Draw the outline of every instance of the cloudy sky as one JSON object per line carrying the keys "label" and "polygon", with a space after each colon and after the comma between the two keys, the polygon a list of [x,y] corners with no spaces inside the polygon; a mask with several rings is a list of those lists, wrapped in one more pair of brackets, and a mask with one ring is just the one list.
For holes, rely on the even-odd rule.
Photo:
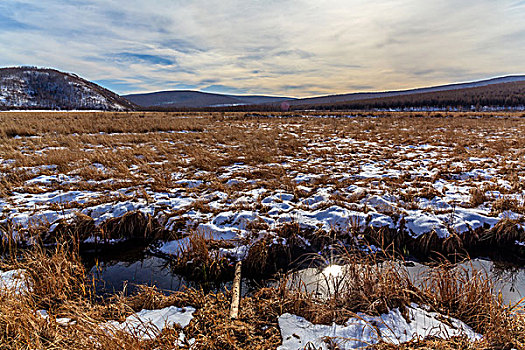
{"label": "cloudy sky", "polygon": [[227,0],[1,0],[0,5],[0,66],[29,65],[51,67],[75,73],[120,93],[141,92],[177,89],[194,89],[212,92],[283,95],[301,97],[332,93],[398,89],[467,81],[503,75],[525,73],[525,0]]}

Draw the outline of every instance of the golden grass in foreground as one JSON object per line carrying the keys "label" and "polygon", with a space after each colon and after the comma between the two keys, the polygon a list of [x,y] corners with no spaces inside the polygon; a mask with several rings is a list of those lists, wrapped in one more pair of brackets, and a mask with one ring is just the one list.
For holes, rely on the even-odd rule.
{"label": "golden grass in foreground", "polygon": [[[385,344],[376,347],[382,349],[428,349],[432,348],[455,349],[523,349],[525,345],[525,324],[523,316],[515,314],[492,294],[492,286],[481,273],[469,275],[463,270],[452,270],[446,265],[429,275],[426,285],[421,288],[414,287],[393,263],[383,263],[381,267],[372,260],[349,260],[349,267],[345,276],[348,282],[332,292],[327,300],[291,287],[285,278],[277,287],[261,289],[252,296],[242,298],[240,318],[233,321],[229,319],[230,297],[229,292],[205,294],[201,291],[188,290],[167,296],[149,287],[143,287],[142,291],[132,296],[120,296],[103,302],[92,295],[90,283],[85,277],[85,272],[77,256],[60,247],[50,253],[38,248],[27,253],[17,262],[3,263],[3,268],[25,268],[33,289],[30,293],[19,296],[7,291],[0,291],[0,342],[2,349],[172,349],[181,331],[176,327],[166,328],[157,339],[147,341],[123,332],[104,331],[99,325],[107,320],[121,320],[140,309],[156,309],[174,305],[179,307],[190,306],[197,308],[194,319],[184,331],[187,339],[195,338],[193,349],[276,349],[281,340],[276,318],[286,312],[297,314],[317,323],[343,322],[357,312],[380,313],[392,307],[401,307],[411,302],[425,304],[446,315],[461,319],[485,336],[481,343],[472,344],[463,339],[418,341],[397,347]],[[57,318],[68,317],[75,323],[68,325],[59,324]],[[45,319],[36,312],[45,309],[50,313],[49,319]]]}
{"label": "golden grass in foreground", "polygon": [[[501,119],[478,114],[455,114],[453,119],[430,113],[421,118],[409,113],[378,113],[389,118],[320,119],[316,118],[254,118],[239,114],[114,113],[0,113],[0,161],[7,161],[0,172],[0,197],[7,198],[15,193],[44,193],[57,190],[100,191],[134,187],[135,197],[150,200],[147,191],[166,191],[179,187],[172,174],[205,181],[206,185],[186,190],[198,197],[214,190],[224,191],[233,202],[242,191],[263,187],[270,193],[277,189],[288,191],[300,198],[308,196],[294,180],[294,169],[301,166],[305,173],[320,175],[311,185],[341,189],[355,183],[372,190],[377,189],[371,180],[339,180],[332,174],[357,173],[362,163],[386,161],[384,168],[404,171],[400,178],[383,178],[381,185],[404,201],[407,209],[414,208],[419,199],[438,195],[429,185],[440,179],[452,179],[478,166],[465,160],[474,157],[490,159],[478,167],[496,169],[501,180],[509,181],[507,188],[496,182],[473,178],[460,181],[471,188],[470,208],[488,201],[496,215],[505,210],[523,212],[523,200],[496,199],[484,193],[489,190],[508,195],[524,190],[523,177],[525,146],[525,119],[510,114]],[[240,320],[229,321],[229,293],[178,292],[167,297],[148,287],[135,296],[124,296],[107,301],[96,300],[79,257],[60,246],[52,253],[37,248],[24,254],[20,261],[7,261],[0,268],[26,268],[34,289],[31,294],[20,296],[0,291],[0,349],[171,349],[180,332],[176,327],[167,330],[155,341],[143,341],[127,333],[110,334],[100,329],[99,324],[107,320],[121,320],[136,311],[173,305],[196,307],[195,319],[184,331],[187,337],[196,339],[195,349],[274,349],[281,342],[276,318],[285,312],[301,315],[314,322],[343,322],[357,312],[379,313],[414,302],[422,303],[441,313],[461,319],[486,336],[481,344],[469,344],[463,338],[447,341],[429,340],[400,346],[404,348],[496,349],[525,348],[524,321],[496,298],[484,275],[451,270],[447,265],[429,277],[425,286],[417,289],[393,264],[386,263],[380,271],[375,261],[348,255],[348,283],[333,291],[328,300],[289,287],[283,279],[279,287],[262,289],[250,297],[242,298]],[[164,234],[150,219],[132,213],[113,219],[98,228],[101,239],[129,237],[154,240]],[[410,161],[406,151],[397,152],[393,146],[422,145],[437,146],[432,175],[417,174],[417,165],[399,166]],[[269,250],[270,237],[255,246],[246,267],[272,270],[277,255],[291,255],[290,247],[276,252]],[[504,220],[484,237],[472,236],[472,242],[506,243],[521,239],[522,232],[515,231],[512,221]],[[196,256],[203,266],[211,266],[215,259],[207,243],[196,237],[186,255],[179,256],[182,266]],[[78,242],[94,231],[92,219],[77,221],[73,236],[66,231],[63,238],[50,236],[49,240]],[[66,174],[82,178],[79,182],[42,185],[25,183],[36,175]],[[234,174],[257,183],[244,182],[230,187],[220,175],[224,168],[239,162],[251,167]],[[128,196],[114,197],[102,195],[87,203],[55,203],[50,209],[83,208],[102,203],[129,200]],[[364,197],[358,196],[331,198],[340,206],[351,209]],[[192,206],[203,213],[216,211],[203,198]],[[291,242],[300,232],[291,229],[277,234]],[[55,321],[63,316],[77,322],[66,327]],[[389,244],[386,232],[373,237],[384,246]],[[422,246],[433,248],[432,234],[422,238]],[[50,312],[49,322],[36,313],[42,308]],[[265,211],[261,203],[247,205],[247,209]],[[254,233],[267,229],[252,221]],[[351,139],[355,142],[340,147],[339,139]],[[454,252],[460,248],[451,235],[450,245]],[[14,252],[13,242],[8,241],[5,250]],[[177,217],[181,212],[167,212],[166,217]],[[100,163],[106,170],[94,168],[92,163]],[[228,209],[239,210],[245,208],[240,205]],[[11,227],[1,228],[11,235]],[[167,232],[177,238],[180,232]],[[44,167],[56,165],[56,171]],[[40,231],[28,236],[39,237]]]}

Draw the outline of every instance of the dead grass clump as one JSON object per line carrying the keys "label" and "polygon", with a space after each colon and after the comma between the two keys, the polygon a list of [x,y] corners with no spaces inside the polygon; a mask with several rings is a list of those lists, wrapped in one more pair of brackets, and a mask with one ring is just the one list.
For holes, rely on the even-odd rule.
{"label": "dead grass clump", "polygon": [[366,228],[363,234],[364,239],[367,245],[373,245],[377,247],[381,248],[381,250],[393,256],[397,256],[402,257],[408,253],[407,248],[407,241],[409,238],[407,235],[395,229],[391,229],[387,227],[375,228],[371,226]]}
{"label": "dead grass clump", "polygon": [[485,272],[476,270],[472,267],[454,268],[448,263],[443,265],[433,268],[427,276],[421,290],[427,302],[437,310],[445,315],[457,318],[468,324],[476,331],[484,335],[484,342],[487,348],[507,349],[514,348],[523,348],[525,344],[525,320],[523,315],[515,314],[512,307],[505,306],[498,297],[493,284]]}
{"label": "dead grass clump", "polygon": [[258,278],[269,277],[280,271],[285,271],[290,268],[294,260],[294,256],[299,257],[304,256],[304,253],[294,254],[292,252],[294,246],[290,247],[281,243],[273,242],[272,239],[263,239],[252,245],[245,260],[245,266],[242,267],[247,273],[249,275]]}
{"label": "dead grass clump", "polygon": [[[20,238],[20,235],[15,231],[12,223],[10,221],[0,224],[0,254],[5,254],[10,257],[15,257],[17,251],[23,244]],[[0,264],[2,263],[0,259]]]}
{"label": "dead grass clump", "polygon": [[435,231],[431,231],[420,235],[415,238],[410,237],[407,242],[407,245],[409,253],[419,257],[420,256],[424,257],[424,256],[428,257],[434,252],[440,252],[442,245],[442,239],[440,239]]}
{"label": "dead grass clump", "polygon": [[467,251],[466,251],[463,239],[464,239],[464,235],[459,235],[453,232],[449,234],[449,236],[444,239],[442,245],[442,252],[449,260],[454,261],[462,260],[463,257],[467,257],[468,255]]}
{"label": "dead grass clump", "polygon": [[287,271],[292,261],[292,247],[283,243],[283,241],[278,239],[275,242],[272,237],[269,236],[258,241],[251,246],[244,261],[243,270],[246,274],[255,278],[262,278],[272,276],[279,271]]}
{"label": "dead grass clump", "polygon": [[525,241],[525,230],[520,225],[520,220],[503,219],[497,223],[494,227],[481,233],[480,236],[479,246],[489,248],[512,249],[516,241],[521,242]]}
{"label": "dead grass clump", "polygon": [[470,204],[472,207],[476,207],[480,205],[481,205],[487,201],[487,198],[484,190],[477,188],[472,188],[470,191]]}
{"label": "dead grass clump", "polygon": [[344,259],[343,267],[335,269],[333,273],[330,272],[330,264],[320,281],[320,287],[309,286],[301,281],[295,281],[289,277],[282,279],[278,288],[260,290],[259,294],[264,294],[266,299],[275,300],[272,304],[266,305],[267,312],[278,316],[286,312],[304,317],[311,322],[318,324],[330,324],[334,322],[342,324],[359,312],[375,315],[386,313],[391,309],[398,307],[402,309],[411,302],[421,302],[422,300],[410,280],[395,263],[388,262],[378,263],[372,258],[359,258],[349,254]]}
{"label": "dead grass clump", "polygon": [[430,185],[429,185],[422,188],[418,191],[418,197],[425,198],[430,200],[437,196],[441,195],[440,194],[435,188]]}
{"label": "dead grass clump", "polygon": [[520,203],[517,199],[504,197],[503,198],[499,198],[495,200],[492,204],[492,208],[491,215],[497,215],[506,211],[512,211],[518,213],[525,214],[525,206]]}
{"label": "dead grass clump", "polygon": [[127,240],[131,239],[133,240],[148,241],[157,238],[161,238],[163,231],[162,227],[159,224],[151,215],[138,211],[128,212],[121,217],[109,219],[102,223],[100,227],[102,235],[100,239],[104,242],[111,240]]}
{"label": "dead grass clump", "polygon": [[36,246],[30,250],[25,252],[20,260],[15,263],[16,268],[26,269],[30,285],[32,289],[31,296],[38,307],[44,309],[56,308],[68,301],[85,299],[90,297],[91,293],[85,279],[85,270],[77,254],[67,249],[63,245],[58,245],[55,249],[49,252],[38,246]]}
{"label": "dead grass clump", "polygon": [[[284,272],[293,267],[308,265],[311,259],[311,255],[327,241],[329,237],[322,237],[301,229],[298,223],[286,223],[279,228],[277,232],[277,238],[273,235],[268,235],[257,241],[251,246],[245,259],[243,270],[247,272],[250,276],[257,278],[272,276],[278,272]],[[310,245],[305,243],[305,238],[309,240]]]}
{"label": "dead grass clump", "polygon": [[44,244],[57,243],[57,242],[69,244],[74,247],[80,247],[80,244],[90,237],[100,237],[100,229],[95,225],[95,221],[89,216],[77,212],[71,222],[67,220],[61,220],[52,232],[47,231],[43,231],[41,239]]}
{"label": "dead grass clump", "polygon": [[355,257],[348,256],[344,258],[346,263],[342,278],[349,281],[337,286],[340,291],[335,288],[333,297],[345,300],[347,300],[348,305],[352,305],[351,310],[355,312],[362,311],[371,314],[380,314],[388,312],[390,309],[407,305],[411,302],[422,302],[421,298],[416,294],[416,289],[404,271],[400,269],[398,263],[390,261],[385,261],[381,263],[376,263],[375,258],[365,257],[360,261],[355,259]]}
{"label": "dead grass clump", "polygon": [[193,232],[189,237],[188,243],[181,250],[178,255],[172,257],[173,266],[176,272],[181,274],[192,280],[204,282],[216,282],[233,279],[234,271],[234,262],[229,258],[220,254],[218,249],[211,250],[210,247],[213,242],[212,238],[206,238],[204,233],[200,232]]}

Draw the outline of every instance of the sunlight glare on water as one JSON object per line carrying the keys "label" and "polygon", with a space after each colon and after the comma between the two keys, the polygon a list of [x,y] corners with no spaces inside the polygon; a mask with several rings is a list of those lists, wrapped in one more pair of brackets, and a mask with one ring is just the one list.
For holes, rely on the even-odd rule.
{"label": "sunlight glare on water", "polygon": [[343,266],[337,265],[329,265],[323,270],[323,274],[327,277],[337,277],[341,275],[343,271]]}

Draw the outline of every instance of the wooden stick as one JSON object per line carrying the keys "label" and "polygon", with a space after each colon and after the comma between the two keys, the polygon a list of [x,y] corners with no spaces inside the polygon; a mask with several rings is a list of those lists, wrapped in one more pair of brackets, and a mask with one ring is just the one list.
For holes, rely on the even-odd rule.
{"label": "wooden stick", "polygon": [[241,275],[242,261],[237,261],[235,268],[235,274],[233,283],[232,294],[232,300],[230,314],[231,319],[238,319],[240,301],[241,287]]}

